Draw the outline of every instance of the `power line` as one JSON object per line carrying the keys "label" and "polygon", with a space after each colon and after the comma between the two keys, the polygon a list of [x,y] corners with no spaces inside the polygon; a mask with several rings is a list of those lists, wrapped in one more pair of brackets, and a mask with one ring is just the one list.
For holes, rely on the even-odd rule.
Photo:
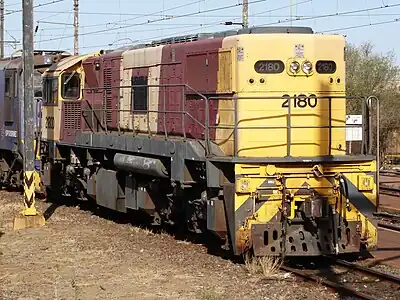
{"label": "power line", "polygon": [[[253,17],[259,15],[265,14],[266,13],[270,13],[276,11],[277,11],[288,8],[295,6],[298,6],[307,3],[312,2],[312,0],[307,0],[300,2],[283,6],[277,8],[271,9],[264,11],[256,13],[250,16],[252,16]],[[265,16],[268,17],[270,16]]]}
{"label": "power line", "polygon": [[[250,17],[254,17],[258,16],[258,18],[263,17],[276,17],[274,16],[259,16],[262,14],[269,13],[287,8],[293,6],[298,6],[307,3],[312,2],[312,0],[304,0],[306,1],[299,2],[294,4],[282,6],[280,7],[264,11],[248,15]],[[148,14],[126,13],[117,14],[104,12],[79,12],[80,15],[84,14],[93,15],[115,15],[119,16],[122,15],[126,15],[139,16],[134,19],[138,19],[144,16],[148,16]],[[80,26],[80,28],[84,28],[97,27],[105,25],[116,25],[121,24],[125,21],[121,20],[121,21],[103,23],[99,23]],[[237,17],[237,15],[211,15],[207,18],[226,18],[228,19]],[[151,16],[158,16],[165,17],[165,14],[152,13]],[[45,29],[48,30],[62,30],[63,28],[59,28]],[[190,17],[196,18],[200,17],[203,18],[203,16],[193,15]],[[58,12],[60,14],[68,14],[71,12]],[[183,6],[179,6],[170,9],[170,10],[182,7]],[[53,11],[46,11],[49,13],[58,13]],[[195,2],[201,2],[200,0]],[[130,25],[129,23],[124,25]],[[283,17],[281,16],[275,16],[278,17]]]}
{"label": "power line", "polygon": [[[33,6],[33,8],[36,8],[45,6],[54,4],[66,1],[67,0],[55,0],[53,1],[44,3]],[[4,15],[10,15],[15,13],[22,12],[22,9],[18,9],[20,10],[11,10],[7,11]]]}
{"label": "power line", "polygon": [[[219,21],[205,24],[201,24],[201,26],[196,28],[178,32],[171,34],[171,36],[176,35],[180,35],[182,34],[196,32],[201,29],[210,28],[216,25],[222,25],[223,20]],[[158,35],[160,36],[155,36],[144,39],[137,40],[138,43],[140,43],[152,41],[165,37],[165,35]],[[97,48],[102,47],[106,47],[109,45],[103,44],[101,45],[93,45],[81,47],[81,49]],[[142,30],[145,31],[156,31],[156,29],[151,29],[153,30]],[[240,17],[236,17],[236,18],[232,20],[240,20]],[[177,29],[181,28],[182,27],[178,27]],[[173,28],[168,28],[171,29],[175,29]],[[183,27],[187,27],[189,26],[185,26]]]}
{"label": "power line", "polygon": [[[321,31],[316,33],[325,33],[338,31],[342,30],[346,30],[360,28],[374,26],[387,24],[391,23],[400,22],[400,18],[398,19],[391,20],[389,21],[385,21],[368,24],[358,25],[352,26],[333,29]],[[207,24],[207,26],[202,26],[198,28],[183,31],[174,33],[173,35],[179,35],[181,34],[193,32],[201,28],[207,28],[212,27],[216,25],[221,24],[221,22],[215,22]],[[141,43],[155,40],[164,37],[164,35],[160,36],[154,36],[149,38],[143,39],[138,40],[137,42]],[[109,44],[103,44],[101,45],[92,45],[81,47],[81,49],[100,48],[109,46]],[[155,29],[151,29],[153,30],[147,30],[150,31],[155,31]],[[239,19],[241,18],[236,18]],[[169,28],[172,29],[174,28]]]}
{"label": "power line", "polygon": [[[173,18],[162,18],[154,20],[148,20],[147,22],[143,22],[134,24],[126,25],[115,28],[104,29],[85,33],[79,34],[79,36],[84,36],[92,34],[112,31],[122,29],[130,28],[143,25],[146,25],[150,23],[154,23],[168,20],[182,18],[200,14],[205,13],[223,10],[236,7],[242,6],[242,3],[239,3],[235,4],[206,10],[189,13],[180,15]],[[253,1],[248,3],[249,4],[254,4],[269,1],[267,0],[257,0]],[[43,40],[40,42],[45,42],[57,40],[65,38],[66,37],[58,37],[60,38],[55,38],[51,39]]]}
{"label": "power line", "polygon": [[[113,22],[101,23],[85,25],[80,26],[80,28],[86,28],[103,26],[112,25],[116,26],[123,23],[127,21],[127,20],[138,19],[145,16],[160,16],[165,17],[165,13],[159,13],[159,12],[147,14],[129,13],[119,13],[97,12],[79,12],[80,15],[84,14],[93,15],[114,15],[118,16],[125,15],[138,16],[135,18],[129,19]],[[293,4],[280,7],[249,15],[249,17],[254,17],[265,13],[269,13],[287,8],[291,6],[298,6],[307,3],[312,2],[312,0],[307,0]],[[203,0],[192,2],[188,4],[182,5],[165,10],[170,11],[201,2],[203,2]],[[226,19],[237,17],[236,15],[231,16],[227,15],[212,15],[208,18],[221,18],[225,17]],[[52,16],[55,16],[61,14],[70,14],[69,11],[60,12],[56,11],[40,11],[42,12],[51,13],[56,13]],[[64,27],[59,28],[43,29],[44,30],[63,30]],[[173,19],[180,16],[168,16],[168,19]],[[192,15],[191,17],[197,18],[198,17],[202,17],[204,16]],[[48,18],[50,17],[44,17],[37,22]],[[123,24],[126,25],[131,25],[136,26],[136,24]],[[267,17],[272,17],[270,16],[264,16]],[[44,21],[40,23],[45,23]]]}
{"label": "power line", "polygon": [[[209,1],[207,0],[197,0],[186,4],[175,6],[168,9],[146,14],[131,14],[129,13],[125,15],[132,15],[137,17],[118,21],[119,22],[111,22],[96,24],[94,24],[86,26],[81,26],[81,28],[96,27],[104,25],[114,25],[121,24],[125,22],[134,20],[139,19],[143,17],[156,16],[160,16],[164,17],[166,12],[186,7],[202,2]],[[101,14],[110,15],[110,13],[102,12],[103,13],[87,12],[79,12],[80,15],[84,14],[88,14],[92,15]],[[69,15],[69,12],[53,12],[59,14],[64,13],[68,13]],[[122,14],[117,14],[117,16],[120,16],[124,14]],[[107,28],[107,32],[108,30],[110,28]],[[41,11],[37,11],[35,12],[39,12]]]}
{"label": "power line", "polygon": [[[176,24],[175,26],[171,25],[168,25],[168,27],[159,28],[145,29],[140,30],[141,34],[143,32],[155,32],[161,30],[172,30],[186,28],[191,27],[195,27],[204,28],[204,26],[206,26],[210,25],[210,23],[202,24],[204,23],[196,24],[192,24]],[[103,35],[101,36],[110,35],[114,35],[121,32],[117,32],[117,33],[113,32],[102,32],[104,33],[100,33],[92,34],[92,36]],[[54,34],[43,34],[40,36],[45,37],[53,37],[56,35]],[[223,21],[218,22],[211,23],[214,25],[222,25]],[[73,36],[68,37],[73,39]],[[70,25],[71,24],[67,24],[66,26]]]}
{"label": "power line", "polygon": [[397,19],[386,21],[378,22],[366,24],[360,25],[351,26],[347,27],[343,27],[334,29],[326,30],[318,32],[316,33],[324,33],[340,31],[354,29],[367,27],[381,25],[393,23],[399,22],[400,20],[400,18],[395,18]]}
{"label": "power line", "polygon": [[312,17],[291,19],[285,20],[281,20],[274,22],[269,23],[260,25],[258,26],[266,26],[270,25],[286,23],[296,21],[303,21],[317,19],[323,18],[340,16],[357,13],[360,12],[367,12],[371,11],[384,9],[388,8],[399,7],[400,3],[395,3],[397,4],[393,4],[389,5],[389,4],[376,7],[369,8],[356,10],[347,11],[339,13],[334,13],[322,15],[320,15]]}

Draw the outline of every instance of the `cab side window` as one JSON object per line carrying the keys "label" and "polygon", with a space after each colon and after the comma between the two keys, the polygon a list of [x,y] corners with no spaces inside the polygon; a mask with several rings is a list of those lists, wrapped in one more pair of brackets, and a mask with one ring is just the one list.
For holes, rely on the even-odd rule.
{"label": "cab side window", "polygon": [[147,112],[148,108],[148,86],[147,88],[148,83],[148,79],[149,78],[140,76],[135,76],[131,78],[132,89],[131,92],[131,101],[132,101],[131,105],[133,112]]}
{"label": "cab side window", "polygon": [[5,78],[4,101],[5,99],[4,106],[4,120],[6,124],[9,123],[13,123],[14,121],[14,115],[13,111],[14,105],[14,99],[16,95],[15,90],[15,72],[13,71],[6,71]]}
{"label": "cab side window", "polygon": [[50,77],[47,77],[43,78],[43,104],[46,105],[52,105],[56,104],[58,95],[58,79],[56,78]]}
{"label": "cab side window", "polygon": [[61,82],[62,86],[61,94],[63,99],[72,100],[78,100],[80,97],[80,82],[81,84],[80,76],[78,73],[72,72],[74,73],[64,73],[62,76]]}

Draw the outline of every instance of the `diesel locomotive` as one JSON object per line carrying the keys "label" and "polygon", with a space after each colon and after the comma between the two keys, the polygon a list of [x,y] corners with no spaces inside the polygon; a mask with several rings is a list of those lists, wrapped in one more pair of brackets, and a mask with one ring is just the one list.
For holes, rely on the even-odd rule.
{"label": "diesel locomotive", "polygon": [[[153,224],[177,226],[199,234],[212,233],[221,240],[223,246],[238,255],[251,251],[256,255],[315,256],[325,254],[355,253],[376,248],[377,242],[377,228],[372,216],[377,206],[377,169],[376,156],[372,154],[369,120],[373,110],[364,97],[346,98],[345,81],[345,41],[342,36],[314,34],[312,29],[303,27],[256,27],[249,29],[174,37],[104,53],[66,57],[55,63],[42,74],[43,98],[41,109],[40,136],[41,180],[49,191],[75,196],[80,199],[94,201],[99,205],[119,212],[140,211],[150,217]],[[349,153],[346,141],[346,105],[347,101],[360,101],[364,115],[363,147],[359,154]]]}

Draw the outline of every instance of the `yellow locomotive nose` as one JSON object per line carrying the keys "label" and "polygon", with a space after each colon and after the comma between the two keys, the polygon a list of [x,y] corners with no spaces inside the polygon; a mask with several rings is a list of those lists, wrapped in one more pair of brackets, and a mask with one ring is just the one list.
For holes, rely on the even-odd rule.
{"label": "yellow locomotive nose", "polygon": [[[329,253],[356,252],[366,245],[372,249],[376,243],[376,229],[369,219],[374,208],[373,182],[366,173],[375,171],[375,161],[370,158],[365,161],[358,161],[355,167],[353,159],[347,156],[346,141],[346,102],[345,87],[344,38],[337,36],[307,35],[277,35],[244,36],[239,38],[237,47],[243,50],[244,59],[235,62],[236,73],[233,77],[237,92],[235,122],[233,155],[241,159],[235,167],[235,216],[237,220],[236,248],[238,252],[250,246],[257,255],[306,255],[317,255]],[[344,173],[343,182],[349,191],[343,196],[344,190],[334,176]],[[363,206],[368,206],[367,212],[359,213]],[[226,144],[225,152],[232,151]]]}

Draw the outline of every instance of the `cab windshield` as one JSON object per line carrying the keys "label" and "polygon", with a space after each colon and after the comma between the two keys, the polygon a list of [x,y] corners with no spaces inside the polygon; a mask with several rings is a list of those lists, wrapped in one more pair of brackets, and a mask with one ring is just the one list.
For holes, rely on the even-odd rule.
{"label": "cab windshield", "polygon": [[74,100],[76,100],[80,98],[80,76],[77,72],[73,72],[71,73],[63,73],[61,79],[62,88],[61,95],[63,99]]}

